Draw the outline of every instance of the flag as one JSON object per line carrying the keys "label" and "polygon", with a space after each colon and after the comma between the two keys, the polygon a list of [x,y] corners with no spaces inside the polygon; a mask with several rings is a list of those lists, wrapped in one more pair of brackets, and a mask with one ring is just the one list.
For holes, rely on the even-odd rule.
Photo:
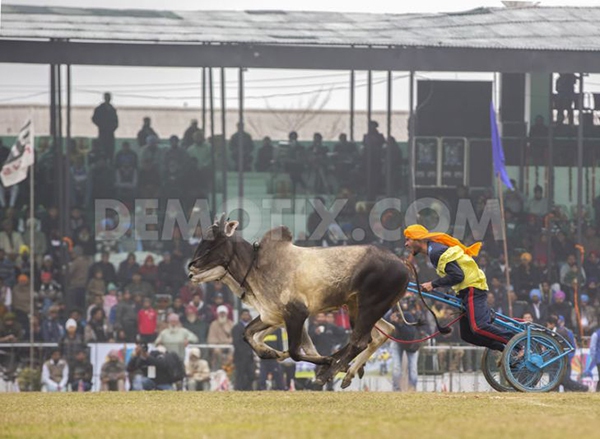
{"label": "flag", "polygon": [[495,110],[492,101],[490,104],[490,112],[491,134],[493,158],[494,170],[495,175],[500,177],[502,181],[511,191],[513,188],[505,168],[505,159],[501,140],[498,129]]}
{"label": "flag", "polygon": [[19,132],[16,142],[12,147],[8,156],[2,168],[0,176],[3,187],[8,187],[19,183],[27,177],[28,168],[34,163],[34,139],[32,119],[28,119]]}

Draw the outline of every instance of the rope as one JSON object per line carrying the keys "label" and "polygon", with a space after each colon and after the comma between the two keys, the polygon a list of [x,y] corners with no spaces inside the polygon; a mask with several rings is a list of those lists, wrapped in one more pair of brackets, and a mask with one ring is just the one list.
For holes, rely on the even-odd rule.
{"label": "rope", "polygon": [[[414,340],[401,340],[394,337],[388,334],[381,329],[375,325],[374,328],[390,340],[391,340],[397,343],[404,344],[408,344],[419,343],[427,341],[435,337],[440,334],[439,330],[428,336],[420,339]],[[447,329],[463,317],[466,313],[462,313],[445,326]]]}

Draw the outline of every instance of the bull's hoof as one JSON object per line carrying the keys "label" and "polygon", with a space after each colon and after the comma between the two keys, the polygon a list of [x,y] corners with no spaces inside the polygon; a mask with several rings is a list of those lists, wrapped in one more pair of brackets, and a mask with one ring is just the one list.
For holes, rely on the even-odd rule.
{"label": "bull's hoof", "polygon": [[358,371],[359,380],[360,379],[362,379],[364,375],[364,366],[361,366]]}
{"label": "bull's hoof", "polygon": [[313,383],[315,387],[322,387],[325,383],[326,382],[321,379],[322,378],[316,377]]}
{"label": "bull's hoof", "polygon": [[341,384],[341,388],[344,389],[350,386],[353,377],[349,375],[346,375]]}

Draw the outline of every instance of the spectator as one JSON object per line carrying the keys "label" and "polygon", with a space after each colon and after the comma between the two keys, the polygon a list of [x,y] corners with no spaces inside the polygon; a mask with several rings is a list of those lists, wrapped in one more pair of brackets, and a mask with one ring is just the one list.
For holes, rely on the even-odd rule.
{"label": "spectator", "polygon": [[257,155],[255,163],[255,170],[258,172],[266,172],[270,170],[274,155],[274,148],[270,137],[267,136],[263,138],[262,145],[257,152]]}
{"label": "spectator", "polygon": [[166,178],[167,171],[172,163],[174,164],[174,168],[178,173],[182,173],[186,165],[188,156],[186,153],[186,151],[179,146],[179,139],[176,135],[172,135],[169,139],[170,147],[165,151],[163,156],[162,171],[164,177]]}
{"label": "spectator", "polygon": [[198,316],[198,312],[196,308],[192,305],[187,305],[185,308],[185,314],[183,318],[183,327],[193,333],[197,338],[199,344],[205,344],[207,340],[207,336],[209,327],[209,322],[205,319],[200,319]]}
{"label": "spectator", "polygon": [[[561,316],[552,315],[548,317],[547,328],[554,332],[556,332],[567,340],[577,349],[577,345],[575,339],[571,330],[566,327],[564,318]],[[571,362],[576,353],[573,351],[568,355],[567,370],[561,383],[565,392],[571,391],[580,392],[587,392],[588,390],[587,386],[579,383],[571,378],[571,373],[572,369]]]}
{"label": "spectator", "polygon": [[158,279],[159,283],[164,290],[174,292],[178,291],[184,282],[187,276],[184,270],[182,261],[173,259],[170,252],[164,252],[162,261],[158,265]]}
{"label": "spectator", "polygon": [[247,326],[252,320],[249,310],[242,309],[239,316],[239,321],[232,329],[232,339],[234,347],[233,359],[236,372],[235,383],[235,390],[245,391],[252,390],[252,385],[255,379],[255,371],[254,354],[252,349],[248,343],[244,340],[244,333]]}
{"label": "spectator", "polygon": [[[406,354],[409,386],[416,391],[418,380],[418,372],[417,368],[420,343],[404,344],[398,343],[392,351],[392,360],[393,390],[397,391],[401,391],[402,369],[402,365],[404,354]],[[422,338],[422,333],[419,328],[423,326],[424,324],[414,302],[404,299],[401,302],[402,311],[404,320],[400,312],[392,312],[390,316],[390,321],[394,325],[395,329],[394,337],[404,341],[410,341]]]}
{"label": "spectator", "polygon": [[[315,347],[319,354],[323,356],[329,356],[333,354],[336,346],[341,344],[346,339],[346,334],[344,329],[327,322],[327,318],[325,313],[318,313],[311,321],[308,327],[308,331],[309,335],[313,341]],[[327,390],[333,390],[330,385]]]}
{"label": "spectator", "polygon": [[157,198],[161,187],[161,182],[158,165],[154,163],[152,157],[142,155],[141,164],[141,168],[138,174],[138,195],[142,198],[152,199]]}
{"label": "spectator", "polygon": [[[139,264],[136,261],[136,257],[134,253],[130,252],[125,260],[120,263],[118,268],[117,277],[118,283],[122,286],[124,286],[131,282],[133,277],[133,274],[138,272],[140,268]],[[132,294],[136,294],[133,291]]]}
{"label": "spectator", "polygon": [[0,248],[0,276],[4,281],[5,284],[12,288],[16,282],[17,271],[16,267],[14,263],[7,255],[4,249]]}
{"label": "spectator", "polygon": [[221,307],[225,307],[228,311],[228,319],[233,320],[233,310],[232,306],[224,301],[224,294],[221,292],[216,292],[213,297],[213,303],[211,307],[213,315],[213,320],[218,318],[218,312]]}
{"label": "spectator", "polygon": [[101,306],[92,310],[91,316],[91,320],[87,324],[85,328],[85,332],[84,341],[87,343],[105,343],[110,341],[108,334],[108,330],[106,322],[106,316],[104,311]]}
{"label": "spectator", "polygon": [[118,169],[127,166],[131,167],[134,169],[138,169],[138,157],[136,152],[132,150],[129,142],[126,141],[122,143],[121,150],[117,154],[115,160],[115,167]]}
{"label": "spectator", "polygon": [[[285,386],[281,362],[275,359],[260,359],[260,366],[258,382],[258,390],[285,390]],[[283,333],[281,328],[278,328],[270,334],[268,334],[264,339],[264,343],[271,348],[281,352],[284,350],[283,345]]]}
{"label": "spectator", "polygon": [[84,205],[86,201],[89,174],[88,169],[85,164],[83,156],[78,156],[70,168],[71,188],[71,203],[75,205]]}
{"label": "spectator", "polygon": [[20,324],[16,320],[15,314],[11,312],[7,312],[2,319],[0,323],[0,343],[11,343],[18,342],[23,340],[23,330]]}
{"label": "spectator", "polygon": [[118,118],[115,108],[110,104],[111,100],[111,93],[104,93],[104,103],[95,108],[92,119],[93,123],[98,127],[98,141],[102,150],[107,158],[110,163],[114,155],[115,143],[114,133],[118,126]]}
{"label": "spectator", "polygon": [[90,391],[92,387],[93,367],[89,360],[86,352],[83,348],[76,352],[73,362],[69,364],[69,386],[73,392],[77,391],[84,392]]}
{"label": "spectator", "polygon": [[141,147],[145,146],[147,144],[147,140],[149,136],[154,136],[158,138],[158,135],[151,126],[151,117],[143,117],[143,124],[142,128],[138,131],[137,138],[138,146]]}
{"label": "spectator", "polygon": [[125,289],[128,289],[132,294],[141,293],[143,297],[154,298],[155,290],[153,286],[142,278],[142,274],[138,271],[133,274],[131,282],[125,286]]}
{"label": "spectator", "polygon": [[[579,313],[579,320],[575,309],[572,310],[571,315],[571,321],[575,323],[574,327],[577,329],[578,333],[582,333],[586,336],[590,336],[597,327],[598,325],[598,313],[596,308],[590,304],[590,297],[586,294],[581,294],[580,298]],[[581,331],[579,331],[579,326],[581,326]]]}
{"label": "spectator", "polygon": [[575,100],[575,85],[578,79],[576,75],[572,73],[560,73],[557,79],[555,87],[556,91],[557,125],[562,125],[565,119],[564,115],[565,109],[567,112],[569,126],[574,124],[573,108],[573,104]]}
{"label": "spectator", "polygon": [[138,332],[142,341],[146,343],[150,343],[154,341],[156,337],[157,320],[158,316],[156,310],[153,309],[151,305],[152,304],[151,299],[147,297],[143,299],[143,308],[138,313]]}
{"label": "spectator", "polygon": [[61,358],[60,349],[56,348],[52,350],[50,359],[43,364],[41,378],[42,390],[48,392],[64,392],[67,390],[67,386],[69,375],[69,367],[66,361]]}
{"label": "spectator", "polygon": [[201,391],[210,390],[210,369],[207,361],[202,359],[200,349],[196,347],[190,349],[188,359],[185,363],[185,367],[187,380],[187,387],[189,391]]}
{"label": "spectator", "polygon": [[141,390],[173,390],[173,381],[169,371],[169,368],[165,358],[166,349],[162,346],[158,346],[156,350],[148,354],[148,347],[146,343],[138,343],[134,353],[127,366],[127,370],[132,377],[132,390],[140,391]]}
{"label": "spectator", "polygon": [[184,316],[185,312],[185,306],[182,301],[180,297],[175,297],[173,300],[173,304],[171,308],[171,311],[179,316],[180,320]]}
{"label": "spectator", "polygon": [[4,280],[0,277],[0,311],[4,306],[4,309],[10,309],[12,304],[12,292],[11,288],[7,285],[4,284]]}
{"label": "spectator", "polygon": [[[590,341],[589,348],[589,359],[587,367],[583,375],[591,377],[593,368],[596,367],[600,377],[600,329],[597,329],[593,334]],[[596,384],[596,392],[600,392],[600,379]]]}
{"label": "spectator", "polygon": [[370,185],[367,189],[368,199],[373,200],[383,186],[382,159],[383,147],[385,143],[385,138],[378,130],[378,123],[375,121],[369,121],[368,127],[368,131],[364,136],[363,141],[365,158],[364,158],[367,168],[366,173],[371,176],[369,180]]}
{"label": "spectator", "polygon": [[567,256],[566,263],[560,268],[560,282],[563,288],[567,288],[571,286],[573,280],[576,279],[582,284],[585,284],[586,276],[585,270],[582,266],[581,269],[578,268],[575,254],[570,254]]}
{"label": "spectator", "polygon": [[54,305],[49,308],[47,316],[42,322],[42,336],[45,343],[59,343],[63,337],[65,333],[62,325],[59,320],[59,311],[58,306]]}
{"label": "spectator", "polygon": [[101,254],[101,260],[92,264],[89,270],[88,279],[91,279],[94,275],[94,274],[99,268],[102,272],[104,281],[108,283],[117,283],[117,278],[115,269],[114,265],[110,261],[110,253],[104,250]]}
{"label": "spectator", "polygon": [[547,305],[542,302],[542,292],[538,289],[532,289],[529,294],[530,304],[527,311],[531,313],[534,322],[540,325],[544,325],[547,320],[548,315],[547,310]]}
{"label": "spectator", "polygon": [[232,169],[234,170],[238,170],[238,153],[240,145],[240,134],[242,138],[241,142],[243,154],[243,168],[245,172],[251,171],[252,163],[252,152],[254,148],[254,144],[250,135],[244,131],[244,127],[242,123],[238,123],[236,132],[232,136],[229,143],[229,147],[231,154],[231,159],[233,164]]}
{"label": "spectator", "polygon": [[[61,357],[66,360],[70,367],[75,362],[77,353],[86,349],[82,336],[77,333],[78,323],[73,319],[71,318],[67,320],[65,325],[66,331],[65,335],[60,340],[59,346],[61,353]],[[72,372],[73,368],[71,368]]]}
{"label": "spectator", "polygon": [[566,301],[566,294],[562,291],[559,290],[554,293],[554,303],[549,306],[548,312],[550,315],[563,316],[566,320],[566,327],[572,327],[572,323],[571,318],[573,307],[570,303]]}
{"label": "spectator", "polygon": [[[109,316],[109,323],[113,324],[115,320],[110,321],[111,312],[118,302],[118,290],[115,284],[109,283],[107,287],[107,294],[103,298],[103,308],[107,316]],[[114,320],[114,315],[113,318]]]}
{"label": "spectator", "polygon": [[133,342],[137,333],[137,313],[134,302],[133,303],[131,292],[126,289],[123,293],[121,300],[115,305],[115,328],[122,329],[125,333],[125,338],[127,342]]}
{"label": "spectator", "polygon": [[114,170],[110,165],[110,164],[102,155],[95,164],[90,168],[89,187],[88,191],[91,198],[89,202],[102,199],[111,199],[114,195],[114,187],[115,175]]}
{"label": "spectator", "polygon": [[18,254],[20,249],[24,244],[22,236],[19,232],[14,230],[14,226],[11,220],[4,220],[2,226],[2,230],[0,233],[0,246],[6,253],[11,254]]}
{"label": "spectator", "polygon": [[25,223],[25,231],[23,234],[23,241],[28,249],[29,254],[31,249],[30,232],[30,228],[33,227],[34,229],[34,243],[33,248],[35,256],[35,262],[39,267],[42,263],[42,258],[45,253],[46,255],[47,247],[47,239],[43,232],[39,229],[40,227],[40,221],[36,219],[32,223],[29,218]]}
{"label": "spectator", "polygon": [[146,141],[146,145],[142,149],[141,156],[142,164],[149,161],[159,170],[161,169],[163,162],[163,152],[159,145],[159,138],[155,135],[149,135]]}
{"label": "spectator", "polygon": [[158,283],[158,268],[154,262],[154,257],[151,255],[147,255],[144,261],[144,263],[140,268],[139,273],[141,276],[142,281],[146,282],[151,285],[152,289],[156,290]]}
{"label": "spectator", "polygon": [[548,199],[543,197],[543,189],[540,185],[536,185],[534,189],[534,198],[528,201],[526,211],[531,214],[535,215],[540,218],[545,216],[549,211],[548,203]]}
{"label": "spectator", "polygon": [[101,383],[101,391],[125,391],[126,370],[124,364],[119,357],[119,353],[115,348],[108,353],[108,360],[102,365],[100,377]]}
{"label": "spectator", "polygon": [[202,129],[198,128],[198,119],[192,119],[189,127],[185,131],[183,135],[182,143],[182,147],[185,149],[189,148],[194,142],[194,136],[198,133],[203,133]]}
{"label": "spectator", "polygon": [[288,150],[289,148],[288,156],[284,160],[284,166],[290,177],[292,186],[292,192],[295,196],[299,184],[304,190],[308,189],[303,177],[306,158],[306,149],[298,142],[298,135],[294,130],[288,134]]}
{"label": "spectator", "polygon": [[168,352],[175,352],[182,361],[185,357],[185,347],[190,343],[198,343],[198,337],[192,332],[181,326],[180,320],[178,314],[171,313],[168,317],[168,321],[169,327],[160,332],[155,342],[156,345],[164,345]]}
{"label": "spectator", "polygon": [[116,169],[115,188],[118,199],[126,205],[130,205],[134,202],[138,186],[138,178],[137,169],[128,164],[120,166]]}
{"label": "spectator", "polygon": [[87,297],[88,303],[92,303],[95,302],[95,298],[99,297],[103,300],[105,293],[106,295],[107,285],[103,277],[103,272],[101,269],[97,269],[93,276],[90,280],[87,285]]}
{"label": "spectator", "polygon": [[[88,281],[88,273],[90,269],[90,262],[88,258],[84,256],[82,248],[77,246],[73,248],[72,255],[73,258],[68,267],[69,281],[69,290],[66,299],[69,306],[83,309],[85,305],[86,295],[86,289]],[[52,262],[51,256],[48,262]]]}
{"label": "spectator", "polygon": [[520,255],[520,263],[512,272],[512,278],[514,285],[515,291],[517,294],[519,300],[528,300],[528,295],[530,291],[538,286],[540,282],[540,276],[538,270],[532,263],[532,257],[530,253],[525,252]]}
{"label": "spectator", "polygon": [[12,290],[12,308],[17,320],[21,326],[26,332],[28,335],[29,321],[30,307],[31,293],[30,280],[27,275],[21,274],[18,278],[18,283]]}
{"label": "spectator", "polygon": [[[217,319],[210,324],[207,339],[207,344],[218,344],[227,345],[232,344],[232,336],[233,322],[228,316],[228,308],[222,304],[217,310]],[[228,350],[220,349],[214,349],[212,353],[211,366],[212,370],[220,369],[224,363],[225,364],[228,359]]]}

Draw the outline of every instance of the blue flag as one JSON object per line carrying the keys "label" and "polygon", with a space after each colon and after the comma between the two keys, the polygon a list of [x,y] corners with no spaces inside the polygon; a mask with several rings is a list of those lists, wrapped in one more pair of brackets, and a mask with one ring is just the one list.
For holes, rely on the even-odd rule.
{"label": "blue flag", "polygon": [[505,164],[505,159],[501,140],[498,129],[495,110],[492,102],[490,102],[490,112],[491,134],[494,169],[495,176],[499,175],[502,181],[509,189],[513,189],[510,179],[506,171]]}

